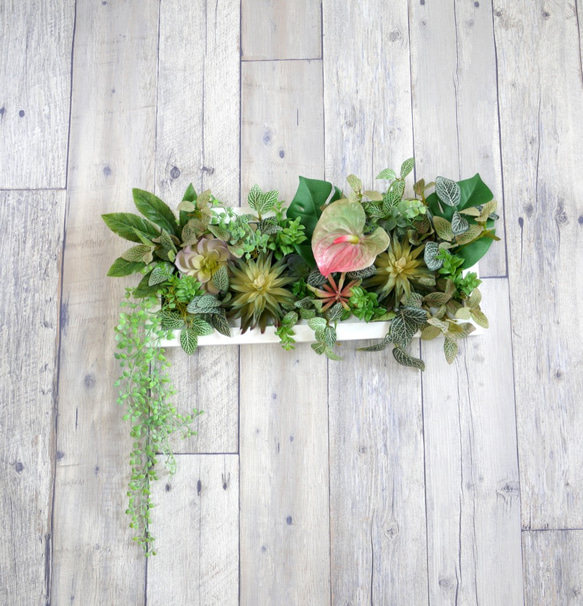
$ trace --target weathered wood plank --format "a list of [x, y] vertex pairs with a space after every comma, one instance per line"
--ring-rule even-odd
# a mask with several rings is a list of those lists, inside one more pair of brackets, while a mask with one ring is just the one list
[[401, 603], [422, 604], [427, 601], [427, 575], [423, 457], [423, 426], [421, 410], [421, 392], [418, 371], [397, 366], [390, 352], [368, 353], [356, 351], [357, 342], [344, 345], [342, 362], [329, 363], [331, 568], [333, 604], [397, 604]]
[[[357, 174], [369, 188], [375, 187], [375, 176], [385, 168], [392, 167], [398, 171], [402, 162], [413, 155], [413, 144], [407, 7], [402, 3], [388, 5], [380, 0], [367, 2], [370, 13], [364, 14], [360, 4], [331, 0], [323, 0], [324, 59], [324, 99], [326, 122], [325, 146], [326, 178], [346, 190], [346, 175]], [[358, 32], [358, 35], [347, 36], [347, 31]], [[371, 19], [369, 14], [376, 14], [379, 18]]]
[[236, 606], [238, 602], [239, 585], [238, 581], [239, 541], [238, 515], [239, 507], [239, 484], [238, 457], [234, 455], [179, 455], [178, 460], [178, 471], [173, 477], [161, 478], [154, 488], [153, 496], [158, 505], [152, 514], [152, 532], [156, 538], [157, 555], [148, 560], [147, 588], [147, 603], [153, 606], [165, 606], [169, 604], [200, 604], [222, 606]]
[[300, 344], [293, 353], [282, 351], [279, 345], [241, 346], [240, 543], [241, 605], [272, 604], [292, 605], [299, 604], [328, 604], [330, 596], [329, 575], [328, 463], [326, 375], [326, 359], [317, 356], [307, 344]]
[[[329, 364], [331, 568], [332, 604], [422, 604], [427, 601], [427, 577], [420, 377], [418, 373], [398, 366], [389, 351], [379, 354], [356, 352], [359, 343], [350, 342], [343, 346], [343, 362]], [[358, 174], [369, 189], [375, 186], [374, 178], [382, 169], [392, 166], [398, 170], [402, 161], [413, 154], [407, 6], [402, 3], [368, 2], [364, 10], [361, 4], [326, 0], [323, 4], [324, 34], [324, 93], [326, 124], [326, 178], [345, 188], [345, 177], [351, 173]]]
[[535, 531], [523, 532], [524, 569], [525, 583], [525, 602], [527, 606], [543, 605], [548, 606], [575, 606], [583, 603], [583, 530], [554, 530], [550, 531]]
[[13, 189], [65, 188], [66, 183], [67, 153], [70, 106], [71, 74], [71, 53], [75, 14], [75, 0], [50, 0], [40, 3], [10, 0], [0, 3], [0, 80], [2, 87], [0, 94], [0, 189]]
[[158, 41], [158, 0], [118, 3], [77, 1], [77, 32], [75, 50], [65, 256], [64, 265], [59, 386], [58, 455], [55, 494], [55, 522], [52, 603], [115, 604], [144, 604], [145, 563], [141, 550], [132, 544], [128, 518], [124, 513], [127, 506], [126, 488], [129, 474], [128, 461], [131, 443], [127, 424], [122, 422], [122, 411], [117, 407], [113, 379], [120, 374], [113, 356], [115, 348], [113, 330], [125, 286], [136, 280], [115, 280], [106, 277], [107, 268], [126, 246], [102, 222], [100, 213], [132, 209], [131, 186], [152, 190], [154, 181], [153, 162], [154, 157], [156, 57]]
[[480, 287], [484, 297], [482, 308], [490, 320], [490, 329], [483, 335], [459, 341], [460, 353], [452, 367], [444, 360], [442, 339], [423, 343], [423, 356], [427, 368], [423, 375], [423, 385], [429, 588], [430, 604], [474, 603], [523, 604], [519, 483], [512, 363], [511, 332], [507, 281], [503, 279], [488, 279]]
[[264, 190], [277, 188], [281, 199], [291, 201], [298, 185], [298, 176], [322, 179], [324, 162], [322, 88], [322, 61], [249, 62], [242, 65], [242, 91], [241, 178], [243, 203], [252, 186], [256, 183]]
[[500, 2], [494, 12], [498, 61], [504, 68], [499, 75], [503, 166], [506, 199], [515, 201], [506, 210], [509, 250], [509, 266], [522, 497], [522, 525], [527, 529], [580, 527], [583, 516], [583, 469], [581, 465], [580, 435], [583, 431], [583, 410], [579, 403], [583, 389], [583, 351], [581, 347], [583, 283], [578, 277], [583, 274], [583, 216], [579, 199], [583, 181], [579, 159], [583, 156], [583, 125], [579, 117], [583, 105], [577, 23], [571, 5], [537, 2]]
[[[428, 180], [440, 175], [455, 179], [468, 178], [479, 172], [492, 189], [496, 199], [502, 204], [502, 188], [496, 78], [496, 60], [490, 3], [465, 1], [441, 0], [437, 2], [410, 2], [411, 61], [415, 138], [416, 176]], [[506, 276], [505, 246], [503, 242], [492, 248], [480, 264], [482, 275], [493, 276]], [[497, 227], [497, 235], [504, 239], [504, 226], [501, 221]]]
[[[239, 205], [240, 74], [239, 27], [240, 23], [239, 0], [231, 0], [213, 5], [179, 0], [161, 3], [156, 159], [157, 193], [175, 208], [191, 181], [199, 193], [210, 188], [215, 196], [227, 205]], [[238, 448], [238, 349], [234, 347], [200, 348], [196, 355], [190, 358], [181, 351], [167, 352], [172, 364], [170, 375], [177, 390], [176, 405], [185, 410], [196, 407], [206, 412], [197, 421], [198, 436], [175, 444], [180, 452], [236, 452]], [[184, 45], [184, 40], [189, 40], [187, 52]]]
[[241, 32], [242, 60], [318, 59], [322, 57], [321, 14], [321, 0], [295, 0], [291, 2], [284, 0], [243, 0], [242, 5]]
[[[329, 565], [328, 478], [326, 359], [317, 356], [308, 345], [298, 345], [294, 352], [284, 352], [278, 345], [241, 347], [240, 371], [240, 554], [241, 604], [247, 606], [259, 604], [329, 604]], [[321, 62], [291, 62], [243, 63], [242, 112], [242, 186], [245, 193], [255, 181], [262, 187], [279, 189], [281, 198], [289, 200], [295, 191], [299, 174], [318, 178], [323, 176], [323, 143]]]
[[56, 437], [55, 426], [57, 336], [59, 311], [58, 296], [65, 192], [2, 192], [0, 196], [0, 223], [3, 229], [0, 251], [3, 262], [0, 267], [0, 342], [3, 353], [0, 364], [0, 483], [0, 603], [18, 606], [46, 603], [49, 597], [51, 566], [51, 519]]

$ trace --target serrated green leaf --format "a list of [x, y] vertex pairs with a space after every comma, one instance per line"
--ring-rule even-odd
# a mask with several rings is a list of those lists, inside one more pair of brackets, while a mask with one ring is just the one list
[[220, 309], [219, 313], [208, 315], [209, 321], [212, 326], [216, 331], [225, 336], [229, 337], [231, 336], [230, 327], [224, 309]]
[[471, 309], [471, 316], [474, 321], [480, 326], [484, 328], [489, 328], [489, 322], [486, 316], [481, 310], [477, 309]]
[[326, 327], [326, 320], [323, 318], [319, 317], [315, 317], [308, 320], [308, 325], [313, 331], [324, 330], [322, 329]]
[[396, 174], [394, 170], [390, 169], [385, 169], [379, 173], [376, 178], [378, 180], [387, 180], [391, 181], [395, 179], [396, 178]]
[[403, 179], [410, 174], [414, 167], [414, 158], [409, 158], [403, 162], [400, 170], [401, 178]]
[[429, 270], [435, 271], [441, 268], [443, 264], [443, 259], [437, 259], [436, 257], [439, 252], [439, 244], [436, 242], [426, 242], [424, 252], [424, 259], [425, 263]]
[[453, 231], [450, 222], [443, 218], [438, 216], [433, 216], [433, 223], [435, 230], [440, 238], [443, 240], [452, 241], [454, 237]]
[[426, 370], [425, 369], [425, 365], [423, 361], [410, 355], [402, 349], [398, 347], [395, 347], [392, 352], [395, 359], [398, 363], [404, 366], [416, 368], [422, 371]]
[[363, 196], [364, 196], [373, 201], [382, 202], [383, 200], [383, 196], [380, 192], [373, 190], [367, 190], [363, 192]]
[[122, 257], [118, 257], [114, 262], [109, 269], [106, 276], [113, 277], [122, 277], [136, 273], [140, 272], [146, 265], [142, 262], [136, 262], [128, 261]]
[[421, 333], [421, 340], [432, 340], [441, 335], [442, 331], [437, 327], [432, 325], [429, 325], [423, 329]]
[[142, 242], [138, 232], [147, 238], [154, 238], [161, 235], [155, 225], [137, 215], [130, 213], [110, 213], [108, 214], [103, 214], [102, 217], [108, 228], [122, 238], [138, 243]]
[[425, 303], [432, 307], [438, 307], [444, 305], [451, 299], [451, 295], [443, 292], [434, 292], [427, 295], [423, 298]]
[[262, 213], [260, 214], [266, 213], [273, 209], [274, 205], [277, 203], [279, 194], [278, 190], [272, 190], [261, 194], [258, 205], [257, 212]]
[[207, 294], [194, 297], [187, 307], [187, 312], [194, 314], [200, 313], [207, 314], [213, 314], [220, 313], [220, 307], [221, 303], [215, 296], [208, 294]]
[[140, 262], [148, 264], [152, 261], [152, 247], [142, 244], [132, 247], [124, 252], [120, 257], [131, 262]]
[[360, 193], [362, 189], [362, 181], [356, 176], [352, 174], [348, 175], [346, 179], [348, 183], [352, 189], [355, 193]]
[[132, 190], [134, 202], [139, 211], [148, 219], [152, 222], [168, 232], [177, 236], [179, 235], [179, 227], [175, 216], [173, 212], [166, 203], [152, 193], [139, 189], [135, 188]]
[[392, 321], [391, 323], [389, 332], [392, 342], [401, 347], [406, 347], [410, 342], [417, 330], [418, 326], [417, 324], [408, 320], [399, 312]]
[[372, 352], [381, 351], [385, 349], [387, 345], [387, 343], [383, 341], [379, 341], [381, 342], [376, 343], [373, 345], [365, 347], [359, 348], [358, 347], [358, 351], [365, 351]]
[[328, 311], [326, 315], [330, 322], [334, 322], [340, 320], [343, 312], [343, 307], [341, 303], [335, 303]]
[[444, 340], [444, 347], [443, 345], [445, 357], [448, 364], [452, 364], [457, 356], [458, 350], [458, 345], [455, 339], [447, 337]]
[[412, 322], [417, 324], [417, 327], [424, 324], [427, 320], [427, 311], [423, 309], [416, 307], [409, 306], [405, 306], [401, 308], [400, 313], [408, 320]]
[[455, 316], [455, 318], [464, 320], [468, 320], [471, 319], [471, 309], [468, 307], [461, 307], [456, 311]]
[[189, 355], [194, 353], [198, 345], [198, 338], [194, 330], [190, 328], [184, 328], [180, 334], [180, 343], [183, 350]]
[[248, 197], [248, 206], [257, 211], [257, 208], [259, 204], [262, 192], [258, 185], [254, 184], [249, 192]]
[[226, 266], [222, 266], [212, 275], [212, 282], [215, 287], [220, 292], [227, 292], [229, 285], [229, 280], [228, 271]]
[[170, 278], [174, 271], [174, 266], [169, 263], [164, 262], [162, 263], [158, 263], [154, 268], [149, 277], [149, 286], [152, 286], [166, 282]]
[[461, 190], [459, 185], [455, 181], [442, 177], [437, 177], [435, 183], [435, 191], [438, 197], [442, 202], [451, 207], [456, 207], [460, 204], [461, 198]]
[[459, 212], [455, 211], [452, 217], [451, 226], [452, 231], [455, 236], [458, 236], [468, 231], [470, 227], [469, 223], [465, 218], [461, 216]]
[[321, 355], [325, 353], [327, 347], [325, 343], [321, 342], [319, 342], [311, 344], [311, 348], [319, 355]]
[[195, 316], [190, 323], [190, 327], [196, 336], [206, 336], [212, 334], [214, 331], [213, 327], [206, 321], [199, 317]]
[[184, 328], [184, 322], [179, 312], [172, 311], [166, 310], [162, 310], [158, 313], [161, 319], [161, 327], [165, 330], [176, 330]]
[[461, 235], [456, 237], [456, 243], [460, 246], [466, 245], [470, 243], [480, 236], [484, 230], [481, 225], [473, 224], [475, 225], [471, 225], [467, 231]]

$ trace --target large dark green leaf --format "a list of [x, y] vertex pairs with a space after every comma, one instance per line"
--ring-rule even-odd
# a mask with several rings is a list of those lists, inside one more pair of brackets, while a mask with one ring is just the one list
[[115, 233], [121, 237], [128, 240], [139, 243], [143, 243], [138, 234], [138, 232], [150, 239], [160, 236], [160, 232], [153, 224], [139, 216], [131, 213], [110, 213], [108, 214], [103, 214], [102, 217], [107, 226]]
[[139, 211], [148, 219], [169, 233], [178, 237], [180, 235], [178, 226], [175, 215], [165, 202], [150, 192], [135, 188], [132, 190], [134, 202]]
[[114, 262], [108, 271], [107, 276], [112, 277], [122, 277], [136, 273], [141, 271], [146, 265], [142, 262], [132, 262], [122, 258], [123, 257], [118, 257]]
[[146, 274], [142, 279], [138, 285], [133, 292], [133, 296], [137, 298], [143, 298], [153, 296], [155, 296], [160, 288], [158, 285], [149, 286], [149, 274]]

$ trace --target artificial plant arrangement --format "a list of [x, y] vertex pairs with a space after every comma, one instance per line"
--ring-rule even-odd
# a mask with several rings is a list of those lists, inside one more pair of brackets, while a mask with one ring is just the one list
[[134, 440], [128, 514], [147, 555], [153, 551], [148, 517], [152, 506], [148, 483], [156, 478], [156, 453], [162, 453], [171, 472], [175, 465], [168, 439], [176, 431], [190, 436], [198, 409], [183, 417], [169, 401], [173, 392], [167, 372], [168, 363], [159, 342], [178, 333], [181, 346], [188, 355], [195, 352], [199, 339], [216, 331], [228, 337], [233, 330], [262, 332], [272, 324], [284, 350], [294, 349], [294, 326], [305, 322], [313, 332], [312, 350], [333, 360], [340, 359], [336, 345], [339, 322], [391, 322], [384, 338], [361, 351], [380, 351], [389, 346], [397, 363], [422, 370], [425, 364], [406, 350], [418, 332], [423, 340], [444, 336], [444, 353], [449, 364], [457, 357], [459, 339], [467, 337], [478, 325], [487, 328], [488, 322], [480, 307], [479, 278], [469, 270], [488, 250], [495, 237], [496, 200], [479, 175], [459, 182], [437, 176], [434, 182], [417, 181], [407, 194], [405, 180], [414, 168], [413, 158], [403, 162], [399, 173], [385, 168], [376, 178], [385, 186], [378, 190], [365, 190], [360, 179], [350, 174], [348, 195], [329, 182], [300, 177], [299, 187], [290, 205], [286, 207], [275, 190], [264, 192], [255, 185], [248, 194], [248, 207], [242, 212], [223, 205], [208, 190], [198, 195], [190, 184], [175, 214], [163, 200], [143, 190], [133, 189], [134, 203], [142, 216], [122, 212], [102, 215], [110, 230], [134, 244], [112, 264], [108, 276], [121, 277], [136, 273], [142, 275], [138, 286], [129, 289], [116, 331], [122, 369], [119, 402], [126, 406]]

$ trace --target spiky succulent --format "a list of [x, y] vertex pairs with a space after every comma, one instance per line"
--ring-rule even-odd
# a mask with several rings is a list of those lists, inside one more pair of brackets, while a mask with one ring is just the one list
[[231, 264], [232, 277], [230, 281], [230, 290], [235, 294], [229, 303], [230, 317], [241, 318], [241, 332], [258, 325], [263, 333], [268, 323], [277, 323], [284, 314], [283, 308], [293, 308], [294, 298], [293, 293], [283, 287], [294, 282], [294, 278], [281, 276], [286, 267], [283, 259], [272, 265], [272, 255], [261, 255], [255, 260], [240, 260], [236, 263]]
[[378, 256], [375, 262], [376, 274], [366, 281], [366, 287], [375, 287], [380, 300], [384, 299], [392, 294], [394, 298], [395, 304], [399, 304], [404, 295], [408, 295], [419, 286], [431, 286], [435, 284], [435, 279], [433, 274], [424, 263], [423, 256], [424, 244], [411, 250], [411, 244], [406, 240], [400, 241], [396, 238], [392, 238], [388, 250]]

